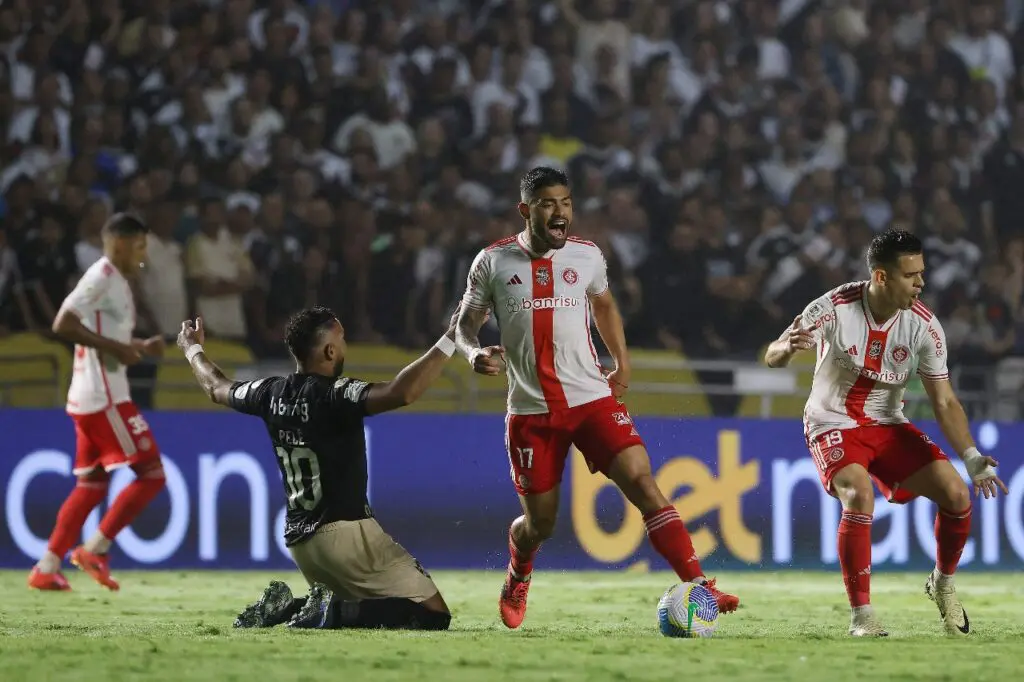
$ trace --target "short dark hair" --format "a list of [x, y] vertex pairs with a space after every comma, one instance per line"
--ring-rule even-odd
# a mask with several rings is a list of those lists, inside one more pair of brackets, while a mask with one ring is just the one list
[[132, 237], [143, 234], [148, 233], [148, 228], [141, 218], [132, 214], [121, 212], [113, 215], [108, 219], [102, 229], [103, 234], [118, 237]]
[[524, 203], [528, 203], [534, 199], [538, 191], [547, 187], [562, 186], [569, 187], [569, 180], [566, 172], [550, 167], [540, 166], [531, 169], [522, 177], [520, 185], [521, 199]]
[[291, 316], [287, 324], [285, 332], [285, 342], [291, 354], [300, 362], [305, 362], [312, 351], [321, 333], [327, 330], [337, 319], [336, 314], [330, 309], [321, 305], [301, 310]]
[[867, 252], [867, 263], [869, 270], [873, 271], [878, 268], [888, 269], [896, 265], [900, 257], [906, 255], [915, 255], [923, 253], [923, 244], [919, 238], [906, 230], [891, 228], [873, 237]]

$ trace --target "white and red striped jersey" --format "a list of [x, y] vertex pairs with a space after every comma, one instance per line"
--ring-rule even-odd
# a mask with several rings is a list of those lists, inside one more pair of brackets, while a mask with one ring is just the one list
[[608, 289], [607, 266], [603, 254], [594, 243], [570, 237], [564, 247], [541, 255], [531, 254], [524, 236], [520, 234], [499, 241], [478, 253], [470, 269], [463, 305], [479, 309], [492, 309], [501, 331], [501, 344], [505, 347], [508, 379], [508, 412], [512, 414], [541, 414], [562, 408], [579, 406], [611, 395], [609, 384], [602, 373], [591, 335], [591, 311], [588, 297], [602, 293]]
[[915, 371], [925, 379], [938, 380], [948, 378], [945, 335], [939, 321], [925, 305], [917, 300], [910, 310], [902, 310], [883, 323], [878, 323], [869, 312], [867, 304], [867, 281], [844, 284], [810, 303], [802, 314], [802, 325], [812, 327], [817, 343], [817, 360], [811, 388], [804, 412], [805, 433], [810, 439], [835, 428], [843, 429], [872, 424], [894, 424], [907, 422], [902, 409], [906, 385]]
[[[64, 300], [60, 309], [73, 312], [87, 329], [99, 335], [124, 343], [130, 343], [135, 325], [135, 306], [129, 282], [107, 258], [103, 257], [92, 265], [84, 274], [74, 289]], [[76, 345], [74, 356], [73, 375], [68, 393], [66, 411], [71, 414], [92, 414], [131, 400], [126, 367], [114, 357], [100, 353], [97, 349]]]

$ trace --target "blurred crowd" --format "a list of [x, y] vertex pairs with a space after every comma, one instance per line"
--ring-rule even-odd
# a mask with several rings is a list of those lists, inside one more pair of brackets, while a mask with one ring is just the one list
[[478, 249], [521, 228], [515, 208], [520, 173], [536, 164], [567, 168], [575, 185], [575, 232], [603, 247], [632, 346], [675, 349], [692, 357], [750, 358], [813, 297], [836, 284], [867, 276], [862, 252], [874, 233], [893, 223], [922, 235], [927, 249], [927, 300], [943, 318], [955, 362], [986, 366], [1024, 347], [1024, 116], [1024, 2], [972, 0], [4, 0], [0, 6], [0, 212], [0, 330], [45, 329], [77, 276], [101, 255], [100, 228], [111, 211], [132, 210], [144, 216], [151, 229], [149, 260], [137, 293], [141, 331], [175, 335], [182, 319], [201, 313], [211, 334], [246, 341], [260, 357], [280, 357], [282, 324], [293, 309], [316, 303], [336, 308], [352, 340], [422, 346], [432, 339], [464, 287], [467, 267]]

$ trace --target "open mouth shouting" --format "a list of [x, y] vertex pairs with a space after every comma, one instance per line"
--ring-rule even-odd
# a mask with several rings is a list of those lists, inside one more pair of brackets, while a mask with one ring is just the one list
[[558, 241], [566, 239], [568, 232], [569, 225], [567, 219], [560, 217], [555, 217], [550, 220], [547, 225], [548, 231], [551, 237]]

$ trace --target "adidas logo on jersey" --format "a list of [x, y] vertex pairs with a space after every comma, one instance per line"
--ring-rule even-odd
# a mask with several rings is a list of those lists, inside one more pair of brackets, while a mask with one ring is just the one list
[[522, 281], [518, 274], [514, 274], [507, 283], [508, 286], [517, 285], [522, 285]]

